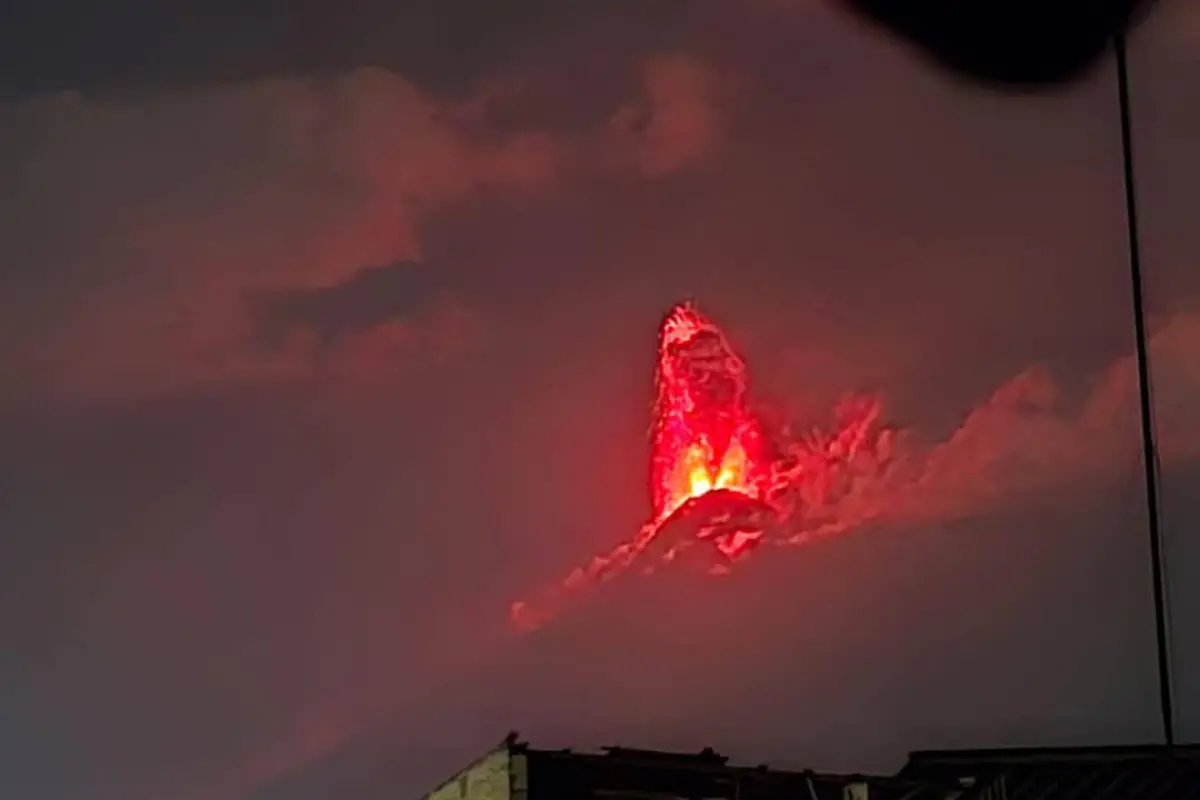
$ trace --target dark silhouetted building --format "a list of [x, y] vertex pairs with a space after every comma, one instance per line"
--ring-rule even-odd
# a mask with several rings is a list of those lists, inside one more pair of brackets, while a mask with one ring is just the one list
[[970, 777], [981, 785], [1002, 785], [1004, 800], [1200, 800], [1200, 746], [1181, 747], [1143, 746], [1139, 747], [1114, 747], [932, 751], [913, 753], [898, 776], [917, 782], [927, 780], [942, 782]]
[[1030, 749], [916, 752], [896, 776], [835, 775], [730, 765], [727, 758], [707, 749], [694, 755], [612, 747], [595, 754], [533, 749], [513, 736], [426, 795], [425, 800], [1200, 800], [1200, 747], [1173, 748], [1151, 747], [1127, 748]]
[[[708, 749], [696, 754], [681, 754], [616, 747], [604, 748], [601, 753], [537, 750], [511, 736], [499, 747], [473, 763], [426, 795], [426, 800], [945, 800], [952, 797], [968, 800], [957, 777], [912, 780], [898, 777], [844, 776], [729, 765], [727, 758]], [[1001, 800], [998, 796], [976, 793], [969, 800]]]

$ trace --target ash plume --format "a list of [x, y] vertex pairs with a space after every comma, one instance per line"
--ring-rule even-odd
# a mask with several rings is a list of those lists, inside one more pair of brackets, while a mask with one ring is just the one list
[[[1135, 391], [1131, 359], [1121, 358], [1098, 378], [1083, 402], [1071, 404], [1048, 368], [1032, 366], [1001, 386], [941, 441], [921, 441], [914, 432], [887, 420], [879, 397], [849, 395], [823, 420], [775, 422], [754, 402], [749, 368], [721, 329], [689, 302], [673, 308], [660, 327], [649, 466], [651, 515], [635, 534], [569, 572], [564, 579], [512, 605], [510, 618], [519, 629], [536, 628], [554, 616], [577, 594], [626, 574], [646, 575], [685, 560], [713, 575], [727, 574], [758, 552], [803, 545], [870, 525], [906, 526], [942, 523], [1026, 503], [1083, 480], [1100, 486], [1114, 479], [1122, 465], [1136, 464]], [[1158, 400], [1173, 434], [1164, 441], [1163, 454], [1171, 458], [1200, 455], [1200, 432], [1174, 411], [1200, 390], [1194, 355], [1200, 348], [1200, 324], [1187, 314], [1162, 327], [1150, 344], [1166, 393]]]
[[794, 545], [847, 527], [852, 503], [860, 504], [871, 486], [884, 484], [892, 461], [893, 430], [881, 423], [879, 403], [867, 398], [853, 398], [841, 403], [827, 423], [795, 429], [787, 425], [773, 430], [754, 406], [747, 365], [720, 328], [690, 302], [673, 307], [660, 325], [649, 464], [651, 515], [634, 536], [570, 572], [565, 579], [529, 600], [515, 601], [510, 612], [513, 622], [523, 628], [536, 627], [555, 614], [569, 596], [631, 570], [647, 574], [698, 550], [709, 557], [701, 562], [711, 574], [724, 574], [763, 546]]

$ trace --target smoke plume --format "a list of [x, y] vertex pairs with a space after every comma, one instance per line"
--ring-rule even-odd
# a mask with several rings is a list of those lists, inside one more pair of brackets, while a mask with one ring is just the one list
[[[887, 418], [880, 398], [849, 395], [823, 420], [775, 422], [754, 399], [748, 368], [722, 330], [689, 302], [672, 308], [660, 328], [650, 459], [651, 518], [633, 536], [571, 571], [563, 580], [511, 607], [512, 622], [522, 628], [538, 627], [561, 610], [571, 596], [630, 572], [647, 575], [688, 555], [711, 575], [723, 575], [765, 548], [794, 547], [870, 525], [916, 525], [950, 521], [1029, 502], [1085, 480], [1096, 486], [1111, 482], [1122, 468], [1134, 468], [1138, 457], [1136, 389], [1133, 359], [1121, 358], [1097, 378], [1084, 400], [1072, 403], [1049, 369], [1034, 365], [1000, 387], [942, 441], [922, 441], [915, 432]], [[1164, 392], [1157, 396], [1160, 424], [1169, 434], [1160, 450], [1170, 459], [1194, 455], [1200, 448], [1200, 438], [1176, 412], [1200, 384], [1188, 355], [1200, 345], [1200, 323], [1182, 315], [1154, 335], [1150, 351]]]

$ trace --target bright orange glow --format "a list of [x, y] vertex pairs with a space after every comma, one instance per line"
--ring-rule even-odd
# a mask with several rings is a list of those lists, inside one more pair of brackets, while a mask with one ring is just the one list
[[720, 463], [715, 465], [710, 448], [703, 442], [692, 443], [678, 459], [675, 471], [670, 480], [670, 489], [662, 518], [668, 517], [688, 500], [695, 498], [715, 489], [728, 489], [755, 497], [755, 490], [746, 480], [748, 470], [747, 457], [739, 441], [735, 438], [730, 443]]
[[735, 439], [731, 442], [721, 463], [714, 488], [723, 489], [744, 490], [747, 467], [747, 456], [739, 441]]

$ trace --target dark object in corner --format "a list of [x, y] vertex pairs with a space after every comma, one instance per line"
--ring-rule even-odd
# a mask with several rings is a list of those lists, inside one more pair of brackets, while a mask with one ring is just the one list
[[1156, 0], [838, 0], [842, 5], [916, 45], [938, 63], [971, 80], [999, 86], [1030, 89], [1049, 88], [1082, 76], [1106, 54], [1115, 35], [1126, 28]]

